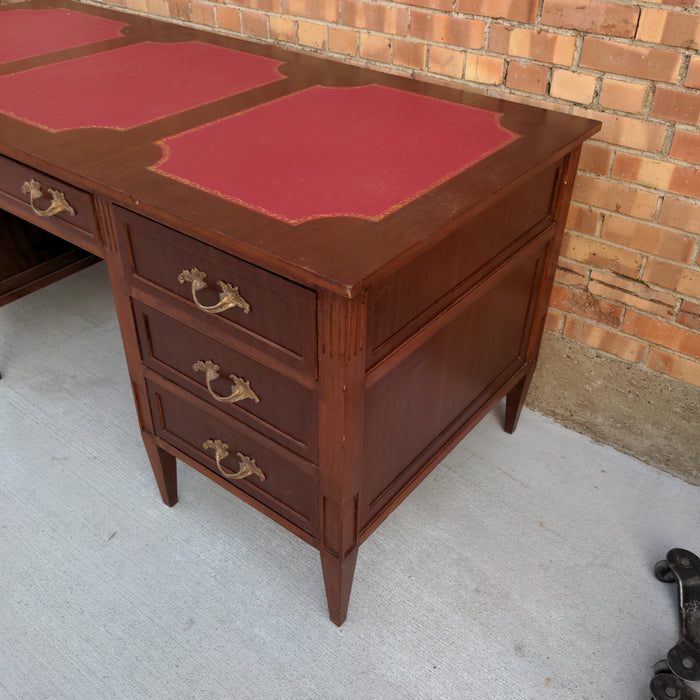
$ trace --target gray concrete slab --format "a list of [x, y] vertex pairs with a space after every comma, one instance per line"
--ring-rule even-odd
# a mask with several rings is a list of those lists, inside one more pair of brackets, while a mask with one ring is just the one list
[[180, 464], [180, 501], [172, 510], [161, 503], [140, 438], [105, 269], [101, 264], [0, 309], [0, 606], [0, 698], [355, 698], [646, 699], [654, 664], [678, 638], [676, 591], [653, 578], [652, 565], [674, 546], [700, 551], [700, 489], [567, 429], [527, 409], [514, 436], [502, 432], [499, 406], [455, 449], [360, 549], [348, 620], [340, 629], [328, 622], [318, 553], [197, 473]]

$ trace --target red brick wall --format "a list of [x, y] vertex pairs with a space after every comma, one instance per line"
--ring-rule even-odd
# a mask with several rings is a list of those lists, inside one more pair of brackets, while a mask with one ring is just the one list
[[112, 4], [268, 41], [313, 50], [345, 60], [485, 89], [520, 100], [602, 120], [602, 132], [584, 147], [547, 327], [576, 341], [700, 387], [700, 79], [700, 0], [416, 0], [369, 2], [361, 0], [234, 0], [224, 3], [201, 0], [112, 0]]

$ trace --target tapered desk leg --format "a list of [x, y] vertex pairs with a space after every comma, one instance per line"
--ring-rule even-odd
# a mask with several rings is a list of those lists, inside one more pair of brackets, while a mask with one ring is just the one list
[[153, 472], [164, 503], [169, 506], [173, 506], [178, 502], [177, 487], [177, 480], [176, 461], [175, 457], [158, 447], [153, 436], [147, 433], [142, 433], [143, 439]]
[[505, 424], [504, 427], [506, 432], [511, 433], [515, 431], [521, 412], [525, 402], [530, 383], [534, 374], [535, 368], [534, 365], [507, 395], [506, 400]]
[[358, 548], [354, 547], [348, 555], [339, 557], [325, 550], [321, 550], [321, 559], [330, 620], [339, 627], [346, 620], [357, 556]]
[[341, 625], [346, 619], [359, 543], [359, 498], [362, 470], [363, 428], [364, 412], [366, 301], [364, 297], [348, 299], [328, 293], [319, 295], [319, 413], [320, 435], [319, 441], [320, 503], [320, 552], [330, 618], [337, 625]]

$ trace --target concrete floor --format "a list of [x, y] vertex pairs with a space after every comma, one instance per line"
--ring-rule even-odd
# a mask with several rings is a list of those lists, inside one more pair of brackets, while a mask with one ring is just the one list
[[638, 700], [647, 697], [652, 668], [678, 637], [676, 589], [655, 580], [652, 565], [674, 546], [700, 552], [700, 489], [526, 410], [514, 436], [501, 431], [502, 407], [489, 414], [360, 549], [348, 620], [340, 629], [328, 622], [318, 553], [191, 469], [180, 466], [180, 501], [172, 510], [162, 505], [140, 440], [106, 272], [101, 264], [0, 309], [0, 616], [0, 698], [221, 698], [282, 699], [525, 698]]

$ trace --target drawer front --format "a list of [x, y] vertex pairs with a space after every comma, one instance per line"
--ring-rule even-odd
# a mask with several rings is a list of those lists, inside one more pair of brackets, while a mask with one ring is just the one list
[[[148, 382], [150, 403], [157, 435], [225, 480], [234, 487], [310, 534], [316, 535], [317, 526], [318, 477], [316, 467], [262, 439], [244, 426], [234, 421], [221, 418], [209, 407], [161, 383]], [[248, 465], [260, 469], [261, 475], [254, 473], [237, 480], [232, 476]]]
[[200, 316], [236, 335], [238, 339], [311, 376], [316, 374], [316, 294], [310, 290], [126, 210], [114, 208], [125, 262], [137, 284], [154, 294], [166, 292], [165, 298], [177, 298], [184, 302]]
[[142, 356], [145, 366], [192, 392], [212, 405], [234, 417], [311, 461], [316, 461], [316, 436], [317, 432], [315, 383], [313, 389], [301, 385], [289, 378], [270, 369], [247, 356], [177, 321], [161, 312], [134, 300], [133, 305]]
[[25, 219], [57, 234], [78, 245], [85, 245], [90, 252], [98, 252], [100, 244], [98, 234], [98, 224], [91, 194], [66, 183], [4, 157], [0, 156], [0, 196], [7, 204], [6, 208]]

